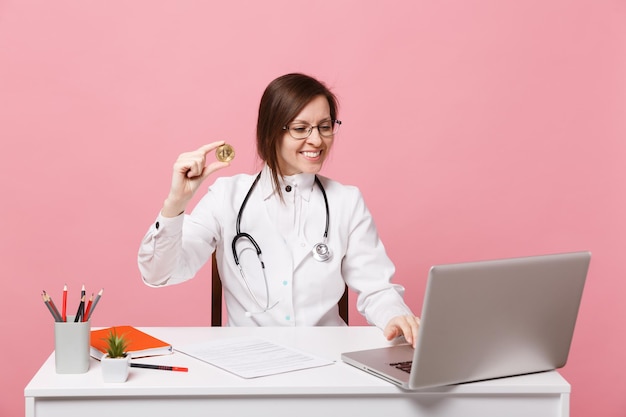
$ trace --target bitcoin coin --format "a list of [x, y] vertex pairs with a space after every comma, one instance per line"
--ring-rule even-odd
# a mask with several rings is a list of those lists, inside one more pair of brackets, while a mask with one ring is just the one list
[[234, 159], [235, 155], [235, 152], [233, 147], [229, 144], [225, 144], [220, 146], [216, 149], [216, 157], [219, 161], [224, 162], [228, 162]]

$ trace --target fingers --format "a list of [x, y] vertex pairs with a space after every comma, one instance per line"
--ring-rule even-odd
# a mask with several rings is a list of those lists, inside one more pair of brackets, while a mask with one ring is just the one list
[[167, 213], [177, 209], [184, 208], [193, 196], [203, 181], [211, 174], [218, 170], [231, 165], [225, 162], [221, 162], [216, 160], [212, 162], [207, 166], [207, 158], [212, 158], [207, 154], [225, 143], [224, 141], [219, 141], [204, 145], [193, 151], [180, 154], [174, 164], [173, 169], [172, 181], [169, 194], [167, 200]]
[[176, 173], [181, 174], [190, 179], [200, 178], [202, 179], [206, 178], [209, 174], [228, 165], [225, 165], [221, 163], [212, 165], [209, 170], [205, 170], [207, 157], [207, 154], [225, 143], [225, 141], [218, 141], [204, 145], [194, 151], [184, 153], [180, 155], [174, 165], [174, 170]]
[[399, 336], [401, 331], [400, 329], [394, 322], [396, 318], [393, 318], [388, 324], [384, 330], [384, 336], [388, 339], [386, 340], [391, 340]]
[[414, 347], [416, 346], [417, 336], [420, 323], [419, 318], [412, 315], [406, 315], [404, 316], [399, 316], [395, 317], [390, 321], [385, 329], [384, 334], [387, 339], [390, 340], [401, 335]]
[[223, 162], [217, 161], [210, 164], [206, 167], [204, 169], [202, 175], [202, 179], [203, 179], [207, 177], [211, 174], [220, 169], [226, 168], [226, 167], [230, 166], [230, 162]]
[[403, 321], [402, 332], [404, 335], [407, 342], [411, 344], [415, 348], [416, 346], [417, 336], [419, 328], [419, 318], [412, 315], [404, 316], [406, 321]]
[[205, 157], [201, 154], [193, 152], [185, 153], [180, 155], [174, 165], [174, 172], [182, 175], [188, 178], [193, 178], [197, 177], [201, 175], [204, 169], [205, 161]]
[[194, 151], [184, 153], [180, 155], [174, 163], [173, 170], [172, 180], [169, 194], [164, 203], [161, 213], [166, 217], [175, 217], [185, 210], [186, 206], [198, 189], [201, 184], [209, 175], [218, 170], [226, 167], [231, 164], [227, 162], [214, 161], [207, 166], [207, 154], [225, 143], [224, 141], [217, 141], [212, 143], [204, 145]]
[[218, 147], [226, 143], [222, 139], [222, 141], [218, 141], [208, 144], [206, 144], [197, 149], [197, 152], [199, 152], [203, 153], [205, 157], [210, 152], [214, 150]]

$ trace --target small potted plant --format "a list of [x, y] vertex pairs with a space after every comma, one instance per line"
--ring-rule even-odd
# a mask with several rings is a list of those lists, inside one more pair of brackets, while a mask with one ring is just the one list
[[128, 377], [130, 366], [130, 361], [131, 357], [126, 352], [129, 342], [124, 335], [118, 335], [113, 328], [105, 339], [106, 345], [106, 353], [101, 360], [102, 373], [104, 382], [125, 382]]

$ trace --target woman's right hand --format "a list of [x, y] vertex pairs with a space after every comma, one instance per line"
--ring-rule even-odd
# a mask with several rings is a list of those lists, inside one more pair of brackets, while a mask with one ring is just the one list
[[229, 162], [214, 161], [208, 165], [206, 164], [207, 154], [225, 143], [224, 141], [217, 141], [203, 146], [194, 151], [182, 153], [175, 162], [173, 168], [172, 182], [169, 194], [164, 203], [161, 213], [164, 217], [176, 217], [184, 211], [188, 203], [204, 180], [212, 173], [218, 170], [230, 166]]

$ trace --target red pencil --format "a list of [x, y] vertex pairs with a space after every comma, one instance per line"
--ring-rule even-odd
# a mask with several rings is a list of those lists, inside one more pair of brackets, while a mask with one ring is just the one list
[[65, 322], [67, 321], [67, 314], [66, 316], [67, 308], [67, 294], [68, 288], [67, 290], [67, 285], [64, 285], [63, 293], [62, 310], [62, 321]]
[[90, 311], [92, 305], [94, 293], [93, 295], [93, 292], [87, 304], [84, 315], [83, 316], [83, 322], [87, 321]]
[[91, 315], [94, 313], [92, 312], [96, 310], [95, 309], [103, 293], [103, 289], [101, 289], [97, 295], [92, 305], [91, 310], [87, 318], [89, 320]]

